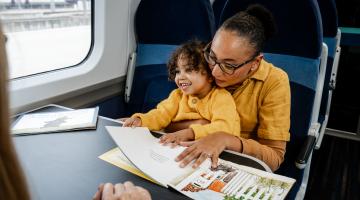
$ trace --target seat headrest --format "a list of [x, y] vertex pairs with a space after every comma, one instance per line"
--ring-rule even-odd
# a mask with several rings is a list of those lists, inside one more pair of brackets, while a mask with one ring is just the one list
[[225, 4], [226, 4], [227, 0], [215, 0], [212, 5], [214, 14], [216, 27], [218, 27], [219, 23], [219, 20], [223, 9]]
[[220, 18], [220, 25], [227, 19], [239, 11], [245, 10], [249, 5], [257, 3], [263, 5], [273, 13], [278, 31], [276, 35], [267, 42], [264, 52], [284, 54], [312, 58], [317, 58], [321, 55], [322, 41], [322, 32], [321, 17], [317, 3], [312, 0], [275, 0], [271, 1], [267, 0], [228, 0], [224, 8]]
[[338, 19], [336, 5], [335, 0], [317, 0], [320, 10], [322, 18], [323, 30], [323, 36], [326, 37], [332, 37], [330, 38], [336, 37], [337, 33], [338, 25]]
[[140, 3], [135, 16], [135, 25], [138, 42], [145, 44], [164, 44], [177, 45], [194, 38], [204, 41], [210, 41], [215, 31], [215, 24], [213, 11], [209, 0], [142, 0]]

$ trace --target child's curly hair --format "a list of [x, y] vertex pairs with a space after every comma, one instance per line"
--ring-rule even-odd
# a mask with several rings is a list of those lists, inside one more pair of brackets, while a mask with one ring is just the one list
[[170, 80], [174, 81], [176, 74], [176, 70], [178, 67], [178, 61], [181, 57], [181, 59], [186, 59], [187, 61], [188, 68], [191, 70], [195, 70], [197, 72], [201, 71], [202, 72], [206, 73], [210, 78], [211, 76], [211, 71], [206, 60], [205, 59], [203, 53], [203, 49], [204, 49], [206, 45], [207, 44], [198, 40], [191, 40], [183, 44], [174, 51], [167, 65], [168, 69], [169, 76], [169, 80]]

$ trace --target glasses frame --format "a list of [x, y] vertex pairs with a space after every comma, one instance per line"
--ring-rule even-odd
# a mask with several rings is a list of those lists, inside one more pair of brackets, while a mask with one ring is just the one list
[[[210, 59], [211, 47], [212, 42], [210, 42], [204, 47], [203, 51], [204, 57], [206, 61], [207, 61], [209, 65], [213, 66], [217, 65], [220, 67], [221, 71], [227, 74], [232, 75], [236, 70], [249, 63], [255, 60], [259, 54], [260, 53], [257, 53], [250, 59], [242, 63], [238, 64], [233, 64], [222, 62], [218, 62], [218, 60], [216, 59], [211, 59], [214, 63], [215, 64], [211, 64], [209, 59]], [[231, 71], [231, 73], [230, 73], [225, 70], [223, 65], [227, 65], [227, 69], [228, 68], [230, 67]]]

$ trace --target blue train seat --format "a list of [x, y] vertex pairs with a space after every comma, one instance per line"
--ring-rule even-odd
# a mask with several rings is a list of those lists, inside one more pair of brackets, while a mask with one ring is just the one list
[[127, 103], [127, 113], [131, 114], [135, 112], [145, 112], [153, 108], [171, 92], [177, 86], [172, 82], [168, 81], [168, 76], [166, 64], [172, 51], [180, 44], [192, 39], [196, 38], [203, 41], [210, 41], [215, 31], [215, 25], [213, 12], [209, 0], [142, 0], [139, 5], [135, 15], [135, 29], [137, 40], [137, 52], [132, 55], [128, 69], [125, 92], [125, 100]]
[[338, 26], [338, 19], [336, 5], [335, 0], [317, 0], [320, 10], [322, 18], [323, 32], [323, 38], [328, 47], [328, 54], [324, 86], [321, 103], [319, 117], [319, 122], [321, 126], [319, 137], [315, 148], [317, 149], [320, 148], [323, 136], [325, 132], [329, 118], [331, 101], [332, 97], [332, 93], [335, 88], [336, 82], [336, 78], [339, 61], [340, 54], [341, 50], [340, 45], [341, 32]]
[[284, 162], [276, 172], [283, 175], [295, 178], [297, 181], [287, 197], [289, 199], [302, 199], [305, 194], [311, 160], [311, 154], [314, 148], [316, 140], [319, 134], [319, 130], [320, 126], [318, 120], [322, 90], [324, 82], [327, 52], [327, 46], [322, 43], [323, 39], [320, 13], [317, 3], [313, 0], [297, 0], [293, 1], [283, 0], [270, 1], [266, 0], [228, 0], [225, 5], [220, 18], [220, 24], [238, 11], [244, 10], [251, 4], [257, 3], [265, 6], [273, 13], [277, 26], [278, 32], [276, 36], [269, 40], [264, 50], [265, 59], [277, 66], [285, 70], [289, 75], [291, 90], [291, 129], [290, 127], [291, 138], [288, 144]]
[[216, 27], [219, 27], [219, 22], [222, 11], [227, 1], [228, 0], [215, 0], [212, 5], [213, 10], [214, 14], [215, 22]]

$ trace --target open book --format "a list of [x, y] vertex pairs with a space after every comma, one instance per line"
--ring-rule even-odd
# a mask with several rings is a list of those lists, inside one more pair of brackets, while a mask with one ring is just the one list
[[294, 179], [259, 170], [254, 168], [236, 164], [231, 162], [219, 159], [218, 167], [214, 169], [211, 168], [211, 162], [208, 158], [201, 166], [196, 169], [191, 168], [191, 164], [184, 168], [180, 168], [178, 162], [175, 162], [175, 157], [181, 153], [185, 148], [181, 147], [171, 148], [160, 144], [158, 139], [153, 136], [147, 128], [139, 127], [135, 128], [125, 127], [118, 127], [106, 126], [107, 130], [122, 152], [128, 159], [131, 163], [146, 175], [164, 187], [171, 187], [191, 198], [196, 199], [209, 199], [213, 200], [224, 199], [232, 200], [243, 199], [284, 199], [295, 181]]
[[21, 116], [13, 123], [11, 132], [15, 135], [25, 135], [32, 134], [45, 133], [76, 130], [85, 129], [95, 129], [97, 124], [98, 112], [98, 107], [94, 108], [91, 108], [74, 110], [70, 110], [58, 112], [34, 113], [24, 114]]

